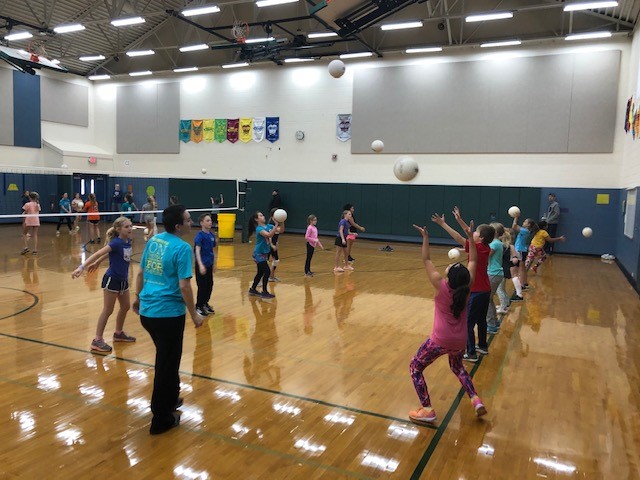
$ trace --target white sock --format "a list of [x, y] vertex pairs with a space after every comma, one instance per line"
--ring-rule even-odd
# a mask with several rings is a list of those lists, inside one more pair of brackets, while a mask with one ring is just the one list
[[512, 281], [514, 285], [516, 293], [518, 296], [522, 297], [522, 286], [519, 277], [512, 277]]

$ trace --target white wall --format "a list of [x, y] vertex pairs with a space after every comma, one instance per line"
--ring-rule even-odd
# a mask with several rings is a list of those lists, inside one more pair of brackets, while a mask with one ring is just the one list
[[[186, 76], [170, 75], [146, 81], [181, 81], [181, 118], [190, 119], [280, 116], [280, 140], [272, 145], [265, 140], [261, 143], [181, 144], [180, 155], [115, 155], [115, 112], [117, 83], [96, 83], [91, 91], [90, 127], [79, 133], [78, 127], [43, 125], [43, 134], [71, 138], [91, 138], [95, 145], [114, 154], [114, 160], [101, 160], [92, 170], [143, 175], [203, 177], [200, 169], [207, 168], [207, 178], [298, 181], [380, 183], [398, 183], [392, 173], [392, 166], [397, 156], [384, 154], [350, 155], [350, 142], [339, 142], [335, 136], [335, 116], [340, 113], [351, 113], [353, 69], [432, 62], [467, 61], [472, 60], [506, 62], [513, 56], [547, 55], [591, 48], [622, 50], [618, 108], [614, 153], [608, 154], [592, 154], [414, 155], [422, 170], [414, 183], [429, 184], [593, 187], [621, 187], [624, 181], [623, 168], [628, 168], [625, 153], [626, 138], [622, 126], [631, 58], [631, 41], [627, 39], [612, 39], [606, 42], [577, 45], [560, 40], [550, 44], [507, 51], [489, 52], [474, 49], [448, 54], [386, 57], [382, 60], [347, 60], [347, 72], [340, 80], [329, 77], [325, 61], [279, 67], [272, 65], [255, 65], [247, 69], [231, 70], [213, 69]], [[4, 152], [0, 149], [0, 165], [14, 164], [13, 158], [24, 162], [24, 152]], [[85, 159], [67, 161], [70, 170], [90, 170]], [[294, 139], [295, 130], [305, 130], [306, 138], [301, 142]], [[419, 126], [407, 126], [420, 135]], [[338, 161], [331, 161], [331, 154], [338, 154]]]
[[[633, 139], [630, 131], [628, 134], [624, 135], [623, 146], [623, 160], [620, 172], [621, 177], [620, 182], [620, 186], [624, 188], [629, 188], [640, 186], [640, 138]], [[619, 112], [619, 117], [624, 119], [626, 104], [629, 97], [633, 96], [637, 105], [640, 101], [640, 35], [635, 35], [633, 39], [631, 50], [629, 55], [627, 85], [623, 87], [624, 91], [624, 95], [623, 104]]]

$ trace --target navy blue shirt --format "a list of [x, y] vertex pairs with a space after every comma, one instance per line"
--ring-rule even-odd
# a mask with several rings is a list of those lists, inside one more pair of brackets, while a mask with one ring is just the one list
[[214, 256], [213, 249], [216, 245], [215, 236], [210, 232], [207, 233], [201, 230], [196, 235], [194, 239], [194, 253], [195, 251], [195, 246], [201, 246], [200, 254], [203, 265], [206, 267], [212, 266], [214, 262]]
[[131, 260], [132, 252], [131, 240], [125, 241], [118, 237], [117, 237], [112, 240], [108, 244], [111, 249], [109, 256], [110, 265], [105, 274], [119, 280], [127, 280], [128, 278], [129, 265]]

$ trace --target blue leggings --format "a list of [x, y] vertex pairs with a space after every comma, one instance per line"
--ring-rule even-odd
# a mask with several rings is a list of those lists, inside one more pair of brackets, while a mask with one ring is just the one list
[[450, 350], [440, 347], [428, 338], [421, 346], [410, 364], [410, 371], [414, 386], [423, 407], [431, 407], [431, 403], [426, 382], [422, 372], [429, 365], [442, 355], [447, 354], [449, 358], [449, 364], [452, 371], [458, 378], [463, 388], [470, 397], [476, 396], [476, 392], [471, 378], [463, 364], [463, 358], [464, 350]]

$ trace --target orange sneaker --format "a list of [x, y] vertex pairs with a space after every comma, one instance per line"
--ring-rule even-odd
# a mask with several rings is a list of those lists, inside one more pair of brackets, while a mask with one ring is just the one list
[[409, 417], [412, 422], [419, 424], [428, 424], [432, 423], [437, 419], [435, 411], [432, 407], [422, 407], [417, 410], [409, 412]]
[[471, 400], [477, 417], [481, 417], [487, 414], [487, 410], [478, 396], [474, 396]]

